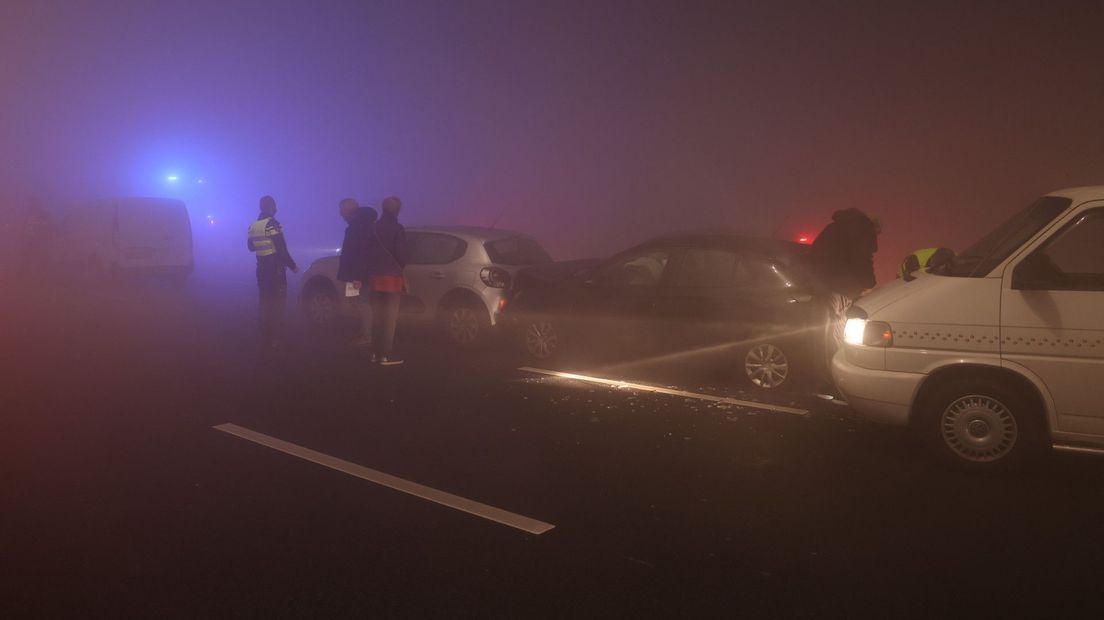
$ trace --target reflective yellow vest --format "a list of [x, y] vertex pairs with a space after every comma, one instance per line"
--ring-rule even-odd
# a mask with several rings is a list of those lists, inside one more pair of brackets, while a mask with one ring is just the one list
[[272, 218], [264, 218], [258, 220], [251, 224], [248, 230], [248, 248], [255, 253], [258, 257], [274, 255], [276, 252], [275, 242], [270, 238], [280, 233], [277, 227], [269, 228], [269, 224]]
[[953, 257], [953, 252], [937, 247], [918, 250], [907, 256], [906, 256], [899, 269], [897, 277], [907, 281], [912, 279], [912, 274], [917, 271], [927, 270], [930, 266], [933, 257], [941, 251], [946, 255], [940, 259], [944, 261], [949, 257]]

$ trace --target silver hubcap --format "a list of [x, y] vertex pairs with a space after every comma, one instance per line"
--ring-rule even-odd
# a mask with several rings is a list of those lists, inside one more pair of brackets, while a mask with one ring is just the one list
[[959, 456], [972, 462], [992, 462], [1004, 457], [1015, 445], [1018, 435], [1018, 428], [1012, 413], [1000, 402], [990, 397], [979, 395], [971, 395], [960, 398], [949, 405], [942, 415], [941, 428], [943, 438], [947, 446]]
[[323, 293], [319, 293], [311, 296], [308, 305], [308, 314], [312, 321], [319, 324], [326, 323], [334, 316], [334, 307], [333, 300], [327, 295]]
[[558, 345], [558, 338], [554, 327], [552, 323], [548, 321], [538, 321], [530, 323], [526, 331], [526, 348], [530, 355], [539, 359], [545, 359], [552, 356]]
[[469, 344], [475, 341], [478, 335], [479, 329], [479, 323], [478, 318], [472, 310], [466, 307], [458, 307], [453, 310], [450, 319], [450, 330], [453, 341], [460, 344]]
[[788, 359], [781, 349], [771, 344], [760, 344], [750, 349], [745, 358], [745, 370], [748, 378], [755, 385], [762, 388], [770, 389], [778, 387], [784, 383], [788, 376], [789, 368]]

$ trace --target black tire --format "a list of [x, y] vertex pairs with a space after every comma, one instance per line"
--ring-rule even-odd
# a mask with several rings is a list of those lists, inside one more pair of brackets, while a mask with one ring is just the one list
[[544, 316], [535, 316], [522, 321], [519, 337], [522, 350], [528, 358], [539, 361], [553, 360], [562, 356], [564, 347], [567, 343], [567, 337], [562, 322], [552, 317]]
[[317, 327], [323, 327], [334, 324], [338, 315], [338, 305], [340, 301], [330, 285], [319, 283], [313, 283], [307, 287], [301, 298], [301, 308], [309, 323]]
[[791, 347], [778, 341], [761, 341], [739, 348], [735, 363], [737, 380], [746, 385], [759, 390], [772, 391], [792, 385], [794, 370], [794, 355]]
[[454, 347], [465, 349], [475, 347], [484, 341], [490, 329], [490, 320], [487, 312], [481, 303], [465, 300], [458, 300], [449, 303], [444, 306], [440, 321], [446, 341]]
[[1045, 452], [1047, 441], [1046, 426], [1037, 399], [1019, 389], [992, 379], [964, 380], [950, 381], [935, 388], [918, 406], [914, 428], [924, 448], [939, 462], [958, 469], [980, 473], [1018, 470], [1027, 466]]

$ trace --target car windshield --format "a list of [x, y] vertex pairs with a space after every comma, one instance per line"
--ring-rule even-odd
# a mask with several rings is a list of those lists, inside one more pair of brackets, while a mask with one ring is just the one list
[[485, 242], [485, 248], [492, 262], [499, 265], [514, 266], [524, 266], [551, 263], [553, 258], [533, 239], [525, 237], [512, 237], [505, 239]]
[[1016, 250], [1066, 210], [1072, 203], [1071, 199], [1052, 196], [1046, 196], [1039, 199], [995, 229], [961, 253], [936, 272], [942, 275], [957, 277], [984, 277]]

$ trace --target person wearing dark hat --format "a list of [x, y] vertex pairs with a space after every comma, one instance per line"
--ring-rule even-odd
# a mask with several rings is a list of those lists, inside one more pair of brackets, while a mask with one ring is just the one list
[[268, 350], [277, 349], [282, 345], [284, 316], [287, 298], [287, 286], [286, 269], [298, 274], [299, 268], [289, 254], [281, 225], [275, 218], [277, 209], [275, 200], [267, 195], [260, 198], [260, 213], [256, 221], [249, 226], [247, 246], [256, 256], [256, 273], [259, 295], [259, 327], [262, 346]]
[[809, 257], [811, 269], [820, 286], [817, 298], [823, 314], [823, 331], [816, 339], [822, 384], [817, 393], [832, 400], [837, 393], [830, 372], [832, 358], [843, 343], [843, 331], [847, 311], [857, 298], [876, 284], [873, 257], [878, 249], [877, 238], [881, 231], [881, 225], [878, 219], [858, 209], [852, 208], [834, 212], [831, 221], [817, 237], [811, 248]]
[[353, 297], [360, 314], [361, 322], [359, 333], [353, 344], [359, 348], [366, 349], [373, 344], [373, 316], [370, 292], [365, 284], [368, 280], [368, 258], [374, 239], [373, 227], [378, 218], [377, 211], [368, 207], [361, 207], [353, 198], [345, 198], [339, 202], [339, 213], [347, 224], [342, 244], [337, 275], [337, 280], [346, 283], [346, 296]]

